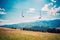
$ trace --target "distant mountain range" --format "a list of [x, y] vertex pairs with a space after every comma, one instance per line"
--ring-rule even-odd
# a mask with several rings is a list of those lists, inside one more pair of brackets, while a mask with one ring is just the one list
[[55, 20], [43, 21], [39, 21], [39, 20], [34, 22], [22, 23], [9, 25], [4, 25], [1, 27], [6, 27], [11, 28], [9, 27], [20, 28], [29, 28], [35, 26], [37, 26], [42, 27], [40, 26], [46, 27], [50, 27], [55, 28], [60, 27], [60, 19], [57, 19]]
[[[38, 31], [47, 32], [47, 31], [51, 32], [49, 31], [57, 32], [55, 31], [60, 32], [60, 19], [57, 19], [55, 20], [43, 21], [38, 21], [25, 23], [14, 24], [10, 25], [3, 25], [2, 27], [10, 28], [15, 29], [21, 29], [25, 30]], [[54, 29], [59, 28], [59, 30], [58, 31]]]

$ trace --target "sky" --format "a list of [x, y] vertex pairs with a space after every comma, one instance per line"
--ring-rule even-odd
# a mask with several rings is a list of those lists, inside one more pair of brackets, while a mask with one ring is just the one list
[[[31, 22], [39, 20], [47, 20], [60, 19], [60, 17], [59, 19], [60, 13], [56, 13], [59, 12], [60, 12], [59, 9], [60, 11], [60, 0], [0, 0], [0, 21], [3, 21], [0, 23], [1, 24], [2, 23], [3, 25], [5, 20], [6, 20], [8, 21], [4, 23], [8, 23], [6, 24], [10, 23], [18, 23], [27, 22]], [[41, 19], [38, 18], [41, 17]], [[24, 17], [23, 18], [23, 16], [24, 16]]]

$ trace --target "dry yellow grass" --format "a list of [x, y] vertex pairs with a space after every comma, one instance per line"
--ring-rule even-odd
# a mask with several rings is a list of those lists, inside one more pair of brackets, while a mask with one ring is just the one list
[[4, 28], [0, 28], [0, 40], [60, 40], [60, 34], [52, 33], [47, 33], [39, 32], [27, 31], [18, 29], [14, 29]]

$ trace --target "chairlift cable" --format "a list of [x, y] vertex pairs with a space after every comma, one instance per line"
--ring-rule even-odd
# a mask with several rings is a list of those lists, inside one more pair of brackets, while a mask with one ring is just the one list
[[41, 19], [41, 9], [39, 15], [40, 15], [39, 19]]
[[22, 12], [21, 16], [24, 17], [23, 13], [23, 9]]

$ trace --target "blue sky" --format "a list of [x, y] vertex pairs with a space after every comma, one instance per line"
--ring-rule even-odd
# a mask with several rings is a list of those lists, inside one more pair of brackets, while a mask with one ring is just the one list
[[[16, 22], [18, 21], [18, 22], [22, 21], [20, 22], [27, 21], [34, 21], [39, 20], [40, 12], [40, 11], [45, 5], [46, 3], [47, 5], [53, 1], [49, 0], [0, 0], [0, 8], [4, 8], [5, 9], [5, 13], [7, 14], [0, 14], [0, 19], [3, 20], [8, 20]], [[42, 15], [42, 18], [47, 20], [47, 18], [48, 16], [48, 19], [52, 19], [57, 18], [55, 19], [59, 18], [60, 15], [58, 14], [57, 16], [53, 16], [46, 14], [48, 13], [42, 12], [41, 17]], [[56, 5], [56, 8], [60, 7], [60, 0], [56, 0], [56, 3], [53, 5]], [[20, 16], [22, 15], [22, 10], [23, 12], [24, 17]], [[31, 10], [32, 10], [32, 11], [31, 12]]]

